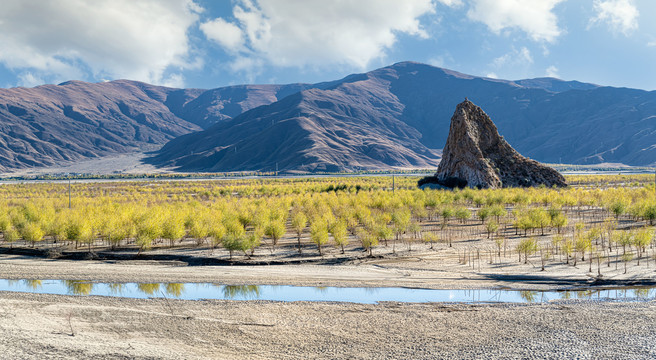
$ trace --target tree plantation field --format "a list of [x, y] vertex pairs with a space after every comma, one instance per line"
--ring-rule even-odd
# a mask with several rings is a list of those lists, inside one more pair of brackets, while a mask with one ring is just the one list
[[560, 189], [543, 188], [486, 190], [465, 189], [453, 191], [416, 189], [417, 176], [229, 180], [71, 183], [41, 183], [5, 184], [1, 186], [0, 227], [4, 252], [33, 248], [45, 250], [53, 256], [65, 251], [146, 254], [152, 250], [203, 249], [208, 256], [227, 261], [254, 262], [259, 259], [288, 261], [299, 258], [320, 259], [326, 256], [344, 259], [434, 253], [433, 259], [470, 266], [477, 271], [481, 266], [507, 263], [528, 264], [547, 270], [551, 265], [586, 266], [589, 272], [602, 273], [608, 268], [621, 272], [632, 266], [656, 266], [653, 242], [656, 211], [653, 178], [649, 175], [577, 176], [567, 178], [573, 186]]
[[[570, 187], [558, 189], [447, 190], [417, 190], [418, 176], [384, 176], [167, 181], [71, 182], [63, 182], [0, 184], [0, 277], [39, 288], [61, 278], [69, 295], [0, 291], [0, 349], [7, 358], [251, 359], [294, 358], [356, 359], [515, 358], [654, 358], [654, 302], [642, 298], [635, 301], [601, 301], [570, 298], [566, 291], [555, 301], [541, 302], [538, 290], [581, 290], [580, 285], [591, 294], [606, 286], [652, 282], [656, 261], [653, 244], [656, 202], [652, 175], [568, 176]], [[364, 287], [375, 296], [378, 287], [453, 289], [517, 288], [537, 302], [528, 304], [484, 303], [495, 299], [478, 298], [475, 304], [382, 302], [371, 304], [340, 302], [237, 300], [181, 300], [178, 296], [187, 289], [177, 283], [224, 285], [302, 285], [324, 290], [328, 287]], [[144, 295], [159, 294], [162, 298], [134, 299], [117, 296], [85, 296], [98, 282], [112, 283], [118, 288], [133, 282]], [[624, 291], [640, 297], [642, 289]]]

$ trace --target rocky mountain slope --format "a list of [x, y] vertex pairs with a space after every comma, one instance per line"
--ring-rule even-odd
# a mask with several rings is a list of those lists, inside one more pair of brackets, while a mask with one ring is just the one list
[[259, 85], [234, 86], [210, 90], [169, 88], [122, 80], [95, 84], [73, 81], [58, 85], [46, 85], [33, 88], [0, 89], [0, 170], [40, 166], [156, 148], [167, 143], [149, 162], [158, 166], [174, 166], [187, 171], [275, 170], [298, 170], [323, 171], [419, 167], [436, 168], [447, 136], [453, 107], [467, 97], [486, 110], [508, 142], [521, 153], [541, 162], [587, 164], [606, 162], [639, 165], [656, 165], [656, 92], [622, 88], [603, 87], [591, 84], [547, 78], [512, 81], [476, 77], [418, 63], [404, 62], [363, 74], [354, 74], [343, 79], [319, 84]]
[[429, 149], [421, 141], [421, 133], [403, 121], [404, 105], [389, 90], [389, 83], [385, 78], [351, 77], [335, 85], [301, 91], [273, 104], [256, 108], [228, 121], [215, 124], [206, 131], [190, 134], [174, 140], [167, 144], [152, 161], [158, 165], [175, 166], [184, 171], [199, 171], [276, 170], [333, 171], [367, 169], [384, 169], [392, 167], [427, 168], [435, 166], [439, 158], [439, 151]]
[[97, 84], [78, 81], [71, 81], [57, 85], [46, 85], [33, 88], [0, 89], [0, 170], [4, 171], [29, 167], [45, 166], [85, 159], [159, 148], [164, 143], [178, 136], [207, 127], [216, 122], [228, 119], [252, 108], [269, 103], [308, 87], [307, 85], [255, 85], [237, 86], [210, 90], [166, 88], [133, 81], [119, 80]]
[[640, 165], [656, 164], [656, 92], [619, 88], [601, 87], [596, 85], [548, 78], [512, 81], [476, 77], [418, 63], [404, 62], [363, 74], [354, 75], [328, 85], [302, 91], [278, 102], [246, 112], [227, 122], [219, 123], [204, 131], [183, 136], [168, 143], [151, 162], [160, 165], [175, 166], [184, 171], [274, 170], [276, 161], [280, 170], [341, 170], [419, 167], [435, 167], [439, 161], [439, 153], [446, 140], [453, 107], [467, 97], [486, 109], [510, 144], [521, 153], [541, 162], [591, 164], [606, 162]]

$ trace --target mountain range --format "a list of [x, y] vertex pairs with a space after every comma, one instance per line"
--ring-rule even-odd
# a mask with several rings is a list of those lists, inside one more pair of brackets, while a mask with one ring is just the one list
[[181, 135], [200, 130], [259, 106], [270, 103], [309, 87], [305, 85], [251, 85], [235, 86], [210, 90], [192, 89], [177, 89], [151, 85], [134, 81], [118, 80], [104, 83], [89, 83], [78, 81], [70, 81], [57, 85], [45, 85], [32, 88], [22, 88], [0, 89], [0, 170], [7, 171], [24, 168], [46, 166], [146, 150], [156, 150], [168, 141]]
[[232, 86], [209, 90], [168, 88], [124, 80], [93, 84], [76, 81], [30, 88], [0, 89], [0, 168], [5, 170], [48, 165], [143, 150], [159, 149], [146, 162], [183, 171], [298, 170], [307, 171], [345, 171], [362, 169], [435, 168], [439, 161], [455, 106], [467, 98], [485, 110], [506, 140], [522, 154], [542, 162], [579, 164], [618, 163], [630, 165], [656, 165], [656, 92], [545, 78], [511, 81], [472, 76], [419, 63], [403, 62], [362, 74], [354, 74], [339, 80], [317, 84], [251, 85]]

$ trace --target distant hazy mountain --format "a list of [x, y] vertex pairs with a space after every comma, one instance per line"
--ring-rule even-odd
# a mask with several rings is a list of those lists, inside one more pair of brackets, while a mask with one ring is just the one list
[[467, 97], [489, 114], [507, 141], [521, 153], [539, 161], [586, 164], [609, 162], [636, 165], [656, 164], [656, 92], [622, 88], [603, 87], [591, 84], [547, 78], [512, 81], [477, 77], [417, 63], [404, 62], [363, 74], [354, 74], [340, 80], [316, 84], [230, 86], [211, 90], [166, 88], [125, 80], [94, 84], [76, 81], [32, 88], [0, 89], [0, 170], [20, 169], [149, 149], [168, 143], [150, 161], [156, 165], [173, 166], [189, 171], [274, 170], [277, 165], [280, 170], [342, 170], [420, 167], [435, 168], [448, 133], [449, 121], [457, 104]]
[[225, 87], [199, 92], [195, 90], [194, 94], [199, 94], [189, 101], [189, 90], [177, 90], [165, 100], [165, 105], [177, 116], [205, 128], [210, 126], [217, 122], [230, 119], [250, 109], [275, 102], [289, 95], [314, 87], [314, 85], [304, 84], [291, 84], [287, 85], [242, 85]]
[[273, 170], [277, 164], [280, 170], [332, 170], [377, 169], [395, 167], [436, 167], [439, 160], [440, 149], [444, 146], [455, 105], [467, 97], [486, 111], [492, 118], [507, 141], [522, 154], [543, 162], [590, 164], [608, 162], [642, 165], [656, 164], [656, 92], [608, 87], [550, 78], [513, 81], [476, 77], [418, 63], [404, 62], [305, 90], [274, 103], [248, 111], [228, 121], [218, 123], [204, 131], [182, 136], [169, 142], [151, 162], [160, 165], [177, 166], [180, 170], [195, 171]]

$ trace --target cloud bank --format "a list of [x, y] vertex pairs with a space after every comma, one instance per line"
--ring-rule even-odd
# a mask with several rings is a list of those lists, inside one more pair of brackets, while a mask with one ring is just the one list
[[611, 30], [617, 33], [623, 33], [626, 37], [638, 28], [638, 20], [639, 12], [632, 0], [609, 0], [603, 1], [599, 0], [595, 0], [593, 7], [596, 14], [591, 20], [590, 25], [604, 23], [610, 26]]
[[468, 18], [474, 21], [482, 22], [492, 31], [498, 34], [502, 31], [508, 29], [517, 29], [523, 31], [533, 40], [538, 41], [554, 42], [557, 37], [561, 35], [562, 31], [558, 26], [556, 16], [553, 12], [554, 7], [564, 0], [472, 0], [470, 8], [467, 13]]
[[[646, 20], [639, 25], [645, 27], [638, 32], [639, 8], [645, 20], [653, 9], [635, 0], [587, 0], [581, 4], [565, 0], [227, 0], [220, 6], [207, 0], [6, 0], [0, 5], [0, 75], [5, 75], [2, 86], [31, 86], [74, 79], [97, 81], [125, 78], [163, 85], [209, 87], [256, 80], [269, 82], [298, 81], [309, 76], [337, 75], [367, 70], [376, 65], [405, 60], [422, 61], [441, 66], [460, 66], [477, 63], [469, 72], [484, 71], [494, 76], [558, 74], [558, 69], [548, 66], [556, 63], [566, 73], [568, 60], [554, 58], [562, 55], [562, 47], [572, 46], [570, 41], [558, 41], [563, 38], [572, 40], [582, 28], [601, 30], [588, 32], [581, 38], [607, 37], [606, 28], [616, 34], [632, 38], [653, 49], [656, 45]], [[573, 11], [580, 16], [581, 10], [588, 18], [572, 20], [572, 16], [558, 17]], [[473, 45], [479, 48], [476, 59], [469, 59]], [[207, 9], [201, 8], [198, 3], [208, 4]]]
[[190, 51], [187, 29], [197, 21], [200, 8], [190, 0], [99, 0], [89, 1], [79, 0], [57, 1], [25, 0], [4, 0], [0, 10], [0, 62], [16, 73], [21, 85], [29, 86], [49, 81], [56, 81], [92, 77], [97, 79], [108, 78], [128, 78], [157, 84], [182, 85], [182, 74], [171, 72], [199, 65], [189, 59]]
[[[219, 45], [227, 52], [234, 56], [233, 69], [241, 70], [264, 63], [285, 67], [318, 67], [329, 65], [341, 64], [363, 69], [374, 59], [383, 58], [388, 50], [395, 44], [399, 35], [404, 34], [427, 39], [427, 34], [420, 24], [420, 17], [436, 12], [432, 0], [357, 0], [325, 1], [281, 0], [240, 0], [233, 7], [233, 19], [217, 18], [203, 23], [200, 27], [205, 36]], [[451, 0], [441, 0], [446, 6], [459, 6], [461, 1]]]

